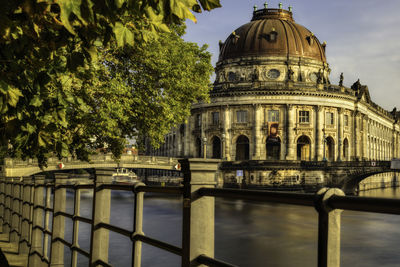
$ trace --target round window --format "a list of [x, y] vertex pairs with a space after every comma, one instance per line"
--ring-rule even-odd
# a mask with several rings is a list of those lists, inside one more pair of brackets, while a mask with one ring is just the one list
[[268, 71], [267, 76], [270, 79], [277, 79], [280, 75], [280, 71], [276, 69], [272, 69]]
[[310, 80], [313, 82], [317, 82], [318, 77], [317, 74], [318, 73], [311, 73], [309, 76]]
[[229, 72], [228, 77], [229, 81], [233, 82], [234, 81], [236, 80], [236, 74], [233, 72]]

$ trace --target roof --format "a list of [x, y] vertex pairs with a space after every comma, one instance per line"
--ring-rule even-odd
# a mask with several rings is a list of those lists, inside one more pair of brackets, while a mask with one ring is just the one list
[[309, 30], [303, 26], [296, 23], [292, 17], [292, 12], [281, 9], [262, 9], [253, 12], [253, 18], [249, 23], [245, 24], [238, 28], [229, 35], [225, 42], [220, 44], [220, 54], [219, 61], [234, 58], [250, 56], [292, 56], [309, 58], [324, 62], [326, 62], [325, 51], [325, 44], [321, 44], [315, 35]]

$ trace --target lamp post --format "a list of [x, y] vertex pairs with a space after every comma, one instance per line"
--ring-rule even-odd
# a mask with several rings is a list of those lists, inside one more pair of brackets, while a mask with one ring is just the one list
[[226, 160], [225, 153], [225, 140], [226, 136], [225, 133], [222, 133], [221, 137], [222, 141], [222, 159], [225, 160]]
[[203, 139], [203, 156], [205, 160], [207, 157], [207, 149], [206, 145], [207, 139], [205, 136]]

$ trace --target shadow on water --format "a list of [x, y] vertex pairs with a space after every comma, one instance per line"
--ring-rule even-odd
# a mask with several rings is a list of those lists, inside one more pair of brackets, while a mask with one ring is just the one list
[[[217, 198], [215, 213], [215, 257], [239, 266], [257, 267], [272, 266], [317, 266], [317, 214], [314, 208], [279, 204], [268, 204], [250, 201], [232, 200]], [[398, 228], [400, 221], [400, 216], [344, 211], [342, 216], [341, 251], [342, 262], [341, 266], [375, 266], [399, 266], [400, 258], [400, 232]], [[144, 217], [143, 230], [146, 235], [180, 247], [181, 243], [182, 211], [182, 202], [180, 197], [170, 197], [148, 194], [144, 200]], [[134, 201], [133, 194], [113, 194], [111, 206], [111, 224], [130, 230], [133, 230], [133, 213]], [[129, 239], [121, 235], [112, 233], [110, 237], [109, 259], [112, 265], [118, 267], [130, 266], [132, 255], [132, 244]], [[151, 266], [172, 267], [180, 266], [180, 258], [172, 254], [144, 244], [143, 248], [142, 263], [143, 267]], [[400, 190], [388, 188], [361, 192], [360, 196], [385, 197], [400, 197]], [[80, 222], [80, 234], [79, 243], [82, 248], [89, 250], [90, 246], [90, 225]], [[91, 197], [83, 197], [81, 205], [81, 215], [91, 218]], [[67, 223], [68, 229], [66, 239], [72, 241], [72, 223]], [[68, 210], [73, 211], [73, 198], [70, 194], [67, 202]], [[87, 261], [84, 257], [80, 257], [78, 266], [87, 266]], [[66, 252], [65, 260], [69, 263], [70, 255]]]

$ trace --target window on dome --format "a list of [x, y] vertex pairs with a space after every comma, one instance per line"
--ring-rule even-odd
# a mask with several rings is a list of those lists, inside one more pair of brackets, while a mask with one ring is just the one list
[[314, 72], [310, 74], [309, 77], [312, 82], [317, 82], [318, 76], [318, 74]]
[[280, 75], [280, 71], [276, 69], [272, 69], [268, 71], [267, 76], [270, 79], [277, 79]]
[[229, 72], [228, 75], [228, 80], [232, 82], [236, 80], [236, 74], [233, 72]]
[[299, 123], [309, 123], [309, 111], [299, 111]]

